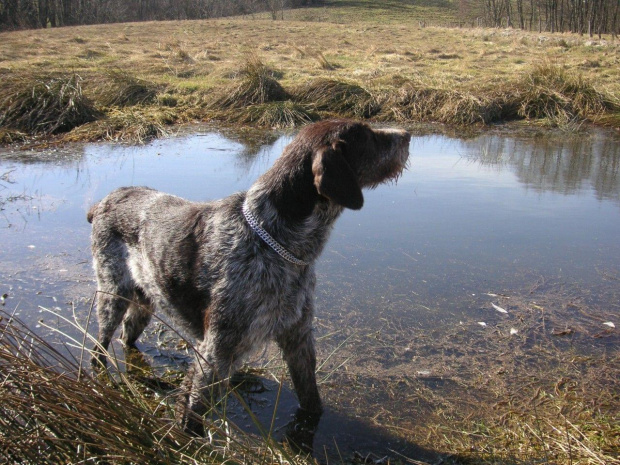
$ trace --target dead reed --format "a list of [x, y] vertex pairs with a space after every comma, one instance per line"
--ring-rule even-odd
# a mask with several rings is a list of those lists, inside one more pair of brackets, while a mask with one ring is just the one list
[[382, 119], [388, 120], [393, 119], [404, 122], [413, 121], [435, 121], [447, 124], [456, 125], [490, 124], [502, 118], [502, 104], [496, 100], [493, 96], [483, 92], [475, 93], [467, 91], [460, 91], [419, 82], [410, 81], [405, 83], [389, 96], [382, 110]]
[[517, 101], [519, 116], [529, 119], [545, 119], [558, 126], [571, 121], [589, 119], [598, 117], [609, 111], [617, 110], [617, 106], [610, 97], [599, 91], [579, 73], [571, 73], [559, 66], [545, 63], [536, 66], [520, 80], [516, 84], [516, 88], [513, 92]]
[[248, 124], [259, 127], [279, 129], [284, 128], [291, 128], [312, 122], [317, 119], [317, 115], [307, 109], [307, 105], [303, 105], [288, 101], [279, 101], [260, 104], [252, 105], [238, 112], [235, 121], [242, 124]]
[[106, 116], [96, 121], [81, 126], [66, 134], [61, 138], [65, 142], [90, 141], [106, 140], [107, 141], [142, 144], [154, 139], [170, 135], [169, 126], [176, 121], [176, 115], [164, 108], [160, 110], [131, 108], [127, 109], [115, 109], [109, 110]]

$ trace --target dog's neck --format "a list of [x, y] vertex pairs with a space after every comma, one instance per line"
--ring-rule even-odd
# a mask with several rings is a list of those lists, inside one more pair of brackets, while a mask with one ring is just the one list
[[305, 262], [311, 263], [320, 255], [328, 238], [334, 223], [344, 208], [334, 204], [328, 200], [318, 199], [310, 213], [298, 219], [291, 219], [290, 215], [282, 214], [270, 196], [269, 191], [258, 182], [247, 192], [244, 202], [245, 209], [255, 218], [261, 228], [265, 230], [276, 241], [296, 258]]
[[309, 263], [299, 259], [291, 253], [268, 233], [260, 224], [260, 221], [252, 212], [246, 201], [243, 202], [242, 209], [242, 213], [246, 221], [252, 230], [268, 245], [280, 256], [289, 262], [299, 266], [308, 266]]

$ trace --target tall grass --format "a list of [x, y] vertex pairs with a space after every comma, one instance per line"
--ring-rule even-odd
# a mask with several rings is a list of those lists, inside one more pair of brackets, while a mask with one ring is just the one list
[[153, 103], [159, 91], [159, 87], [153, 83], [137, 77], [126, 71], [118, 69], [114, 69], [106, 72], [102, 79], [94, 86], [93, 93], [96, 95], [97, 103], [104, 106], [113, 106], [122, 107]]
[[[0, 462], [32, 464], [93, 463], [123, 464], [132, 463], [166, 464], [277, 463], [307, 463], [303, 457], [292, 456], [269, 438], [257, 438], [242, 432], [227, 420], [215, 421], [209, 425], [207, 438], [199, 438], [183, 432], [173, 421], [168, 397], [153, 401], [152, 396], [126, 376], [116, 379], [109, 376], [95, 376], [80, 368], [82, 362], [68, 350], [51, 344], [30, 330], [24, 323], [4, 312], [0, 312], [0, 397]], [[73, 340], [79, 347], [81, 342]]]
[[307, 106], [288, 101], [281, 101], [262, 104], [252, 105], [239, 112], [235, 122], [246, 124], [251, 124], [260, 127], [279, 129], [282, 128], [290, 128], [309, 123], [316, 119], [316, 114], [308, 110]]
[[393, 119], [404, 122], [411, 121], [435, 121], [447, 124], [458, 125], [488, 124], [500, 120], [502, 115], [501, 104], [492, 96], [483, 92], [475, 93], [464, 91], [460, 91], [420, 82], [408, 81], [398, 91], [389, 96], [382, 112], [383, 119], [388, 120]]

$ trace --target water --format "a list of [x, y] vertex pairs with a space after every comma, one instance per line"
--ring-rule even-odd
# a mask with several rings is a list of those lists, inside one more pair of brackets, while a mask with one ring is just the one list
[[[436, 332], [438, 328], [484, 328], [481, 323], [504, 330], [518, 322], [509, 319], [520, 309], [517, 299], [532, 296], [569, 313], [557, 315], [571, 319], [570, 305], [560, 304], [561, 299], [587, 306], [593, 318], [579, 322], [589, 331], [604, 331], [603, 319], [620, 325], [617, 289], [620, 272], [620, 145], [611, 133], [597, 132], [575, 136], [523, 136], [490, 133], [467, 141], [439, 136], [413, 137], [409, 168], [397, 183], [365, 192], [365, 206], [360, 212], [346, 211], [339, 220], [318, 266], [317, 330], [320, 360], [330, 359], [323, 371], [333, 370], [336, 380], [343, 369], [335, 360], [346, 360], [346, 347], [333, 358], [328, 355], [353, 333], [365, 345], [372, 334], [381, 334], [382, 345], [369, 347], [371, 363], [351, 363], [351, 367], [403, 367], [400, 373], [415, 370], [413, 374], [444, 373], [434, 364], [405, 365], [402, 358], [410, 351], [408, 335]], [[58, 151], [0, 152], [0, 293], [7, 294], [4, 307], [50, 338], [60, 338], [49, 325], [71, 334], [76, 332], [38, 307], [53, 309], [70, 318], [74, 312], [83, 322], [95, 289], [90, 263], [89, 226], [84, 217], [90, 205], [118, 186], [145, 185], [194, 200], [216, 199], [246, 188], [273, 163], [292, 136], [271, 135], [248, 144], [206, 131], [137, 147], [102, 144], [72, 146]], [[345, 395], [360, 394], [360, 388], [332, 387], [326, 379], [327, 407], [316, 441], [333, 442], [334, 436], [344, 448], [396, 447], [401, 439], [384, 439], [381, 432], [347, 414]], [[368, 415], [383, 400], [369, 388], [363, 388], [356, 415]], [[155, 358], [162, 355], [158, 338], [152, 331], [144, 336], [142, 349]], [[601, 339], [581, 338], [584, 349], [618, 343], [614, 332]], [[403, 416], [403, 425], [417, 421], [415, 411]], [[507, 316], [493, 310], [491, 303], [510, 308]], [[295, 402], [289, 391], [288, 408]], [[358, 346], [356, 355], [367, 354]]]

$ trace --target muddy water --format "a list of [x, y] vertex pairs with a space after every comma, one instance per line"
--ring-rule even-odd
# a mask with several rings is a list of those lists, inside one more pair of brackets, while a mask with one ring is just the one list
[[[382, 456], [388, 449], [424, 457], [413, 439], [369, 420], [383, 401], [369, 381], [364, 385], [365, 370], [387, 373], [385, 377], [420, 376], [444, 385], [448, 368], [406, 356], [417, 349], [409, 344], [411, 334], [435, 334], [438, 328], [471, 328], [472, 332], [496, 328], [496, 332], [517, 331], [510, 314], [518, 310], [517, 297], [534, 296], [549, 303], [549, 294], [539, 295], [540, 288], [553, 289], [557, 301], [566, 294], [576, 309], [591, 308], [593, 317], [584, 323], [587, 334], [601, 333], [608, 337], [575, 339], [586, 350], [617, 345], [617, 335], [608, 323], [620, 324], [618, 298], [620, 259], [620, 144], [613, 134], [597, 132], [575, 136], [487, 134], [466, 141], [439, 136], [421, 136], [412, 138], [410, 166], [396, 185], [382, 186], [365, 194], [365, 207], [359, 212], [347, 211], [339, 220], [318, 266], [317, 329], [323, 386], [327, 409], [314, 442], [317, 453], [334, 453], [335, 442], [340, 452], [371, 451]], [[56, 329], [75, 336], [78, 332], [40, 307], [85, 321], [95, 288], [90, 267], [89, 226], [85, 219], [88, 206], [118, 186], [145, 185], [195, 200], [216, 199], [246, 188], [272, 164], [292, 135], [266, 135], [249, 143], [198, 129], [193, 134], [136, 147], [101, 144], [73, 146], [61, 150], [31, 152], [3, 150], [0, 154], [0, 294], [6, 294], [2, 308], [16, 315], [50, 339], [62, 340]], [[154, 364], [180, 366], [188, 359], [160, 326], [145, 333], [141, 347]], [[277, 389], [254, 398], [252, 406], [269, 422]], [[294, 409], [294, 396], [287, 390], [280, 406], [278, 420], [285, 423]], [[417, 411], [398, 411], [399, 425], [407, 426], [419, 420]], [[354, 372], [359, 380], [344, 386], [337, 374]], [[559, 303], [563, 318], [570, 320], [572, 306]], [[363, 341], [352, 356], [346, 349], [353, 340]], [[363, 343], [370, 340], [382, 340], [366, 351]], [[428, 354], [434, 353], [430, 337]]]

